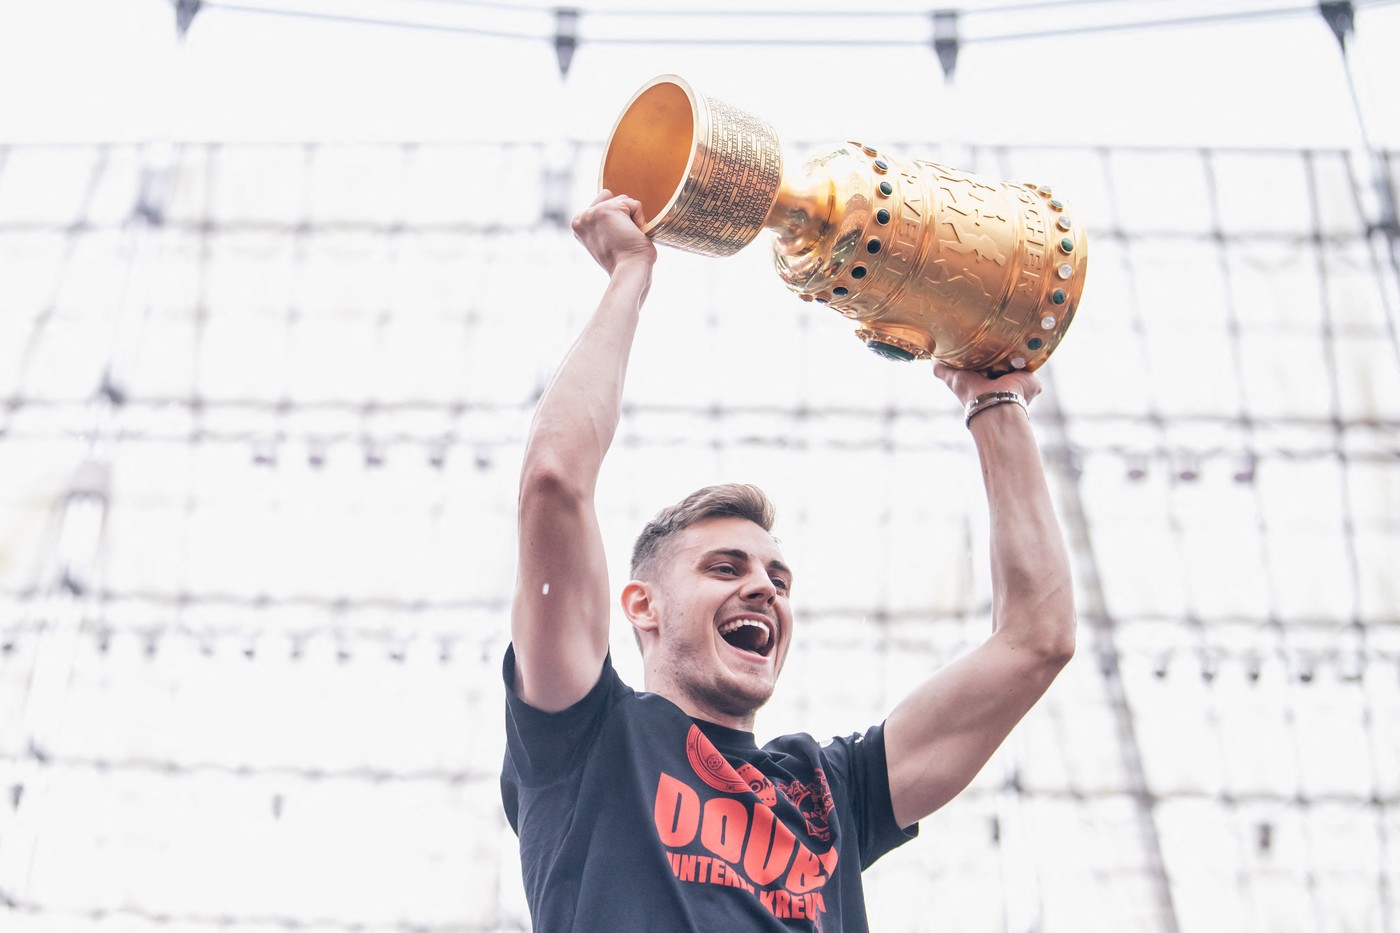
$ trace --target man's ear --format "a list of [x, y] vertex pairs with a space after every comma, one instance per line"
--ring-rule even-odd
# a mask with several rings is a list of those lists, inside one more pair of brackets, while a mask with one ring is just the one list
[[655, 632], [660, 627], [657, 609], [650, 584], [633, 579], [623, 589], [621, 595], [622, 608], [630, 624], [639, 632]]

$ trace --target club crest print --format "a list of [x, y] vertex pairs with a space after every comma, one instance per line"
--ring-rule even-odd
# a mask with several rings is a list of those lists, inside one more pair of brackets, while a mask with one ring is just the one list
[[737, 769], [721, 754], [697, 726], [691, 725], [687, 738], [687, 756], [697, 775], [709, 786], [728, 793], [741, 793], [751, 790], [767, 807], [775, 806], [777, 801], [776, 792], [771, 782], [754, 767], [746, 762]]
[[795, 780], [789, 783], [780, 782], [781, 791], [802, 812], [810, 837], [823, 841], [831, 841], [831, 834], [829, 819], [834, 802], [830, 789], [822, 769], [815, 769], [814, 774], [815, 780], [813, 784], [807, 784]]

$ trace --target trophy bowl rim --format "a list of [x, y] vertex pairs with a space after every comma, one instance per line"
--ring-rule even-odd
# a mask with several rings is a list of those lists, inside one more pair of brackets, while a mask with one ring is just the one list
[[[619, 133], [637, 103], [645, 96], [660, 86], [669, 85], [678, 88], [686, 97], [691, 109], [691, 137], [685, 166], [664, 204], [651, 216], [643, 215], [642, 232], [651, 235], [666, 220], [684, 192], [685, 182], [693, 169], [698, 147], [695, 142], [700, 135], [705, 115], [702, 111], [702, 97], [688, 80], [674, 73], [664, 73], [653, 77], [637, 89], [622, 108], [611, 129], [605, 142], [599, 169], [599, 190], [609, 190], [606, 183], [610, 156]], [[627, 194], [630, 192], [612, 191], [613, 194]]]

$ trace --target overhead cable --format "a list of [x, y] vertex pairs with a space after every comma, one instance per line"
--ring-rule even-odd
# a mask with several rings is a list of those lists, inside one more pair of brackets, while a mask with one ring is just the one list
[[[573, 29], [597, 17], [607, 20], [633, 20], [662, 15], [662, 11], [596, 10], [576, 7], [520, 8], [496, 4], [470, 4], [474, 7], [508, 9], [516, 13], [549, 13], [557, 28], [529, 30], [408, 18], [365, 16], [273, 5], [205, 0], [203, 9], [279, 16], [340, 23], [410, 29], [510, 40], [560, 43], [560, 25]], [[800, 46], [930, 47], [936, 37], [895, 34], [786, 35], [768, 30], [762, 35], [704, 35], [687, 32], [640, 35], [570, 33], [568, 40], [577, 45]], [[1095, 22], [1045, 29], [980, 33], [975, 31], [959, 37], [962, 44], [1009, 42], [1108, 33], [1205, 26], [1317, 16], [1317, 4], [1296, 5], [1182, 16], [1166, 16]], [[857, 16], [867, 19], [922, 18], [936, 24], [939, 16], [963, 18], [985, 13], [1040, 8], [1020, 4], [1001, 8], [916, 11], [857, 11], [667, 10], [665, 14], [721, 22], [740, 16], [791, 20], [807, 28], [826, 20], [835, 21]], [[1370, 0], [1356, 5], [1360, 9], [1391, 5], [1400, 0]], [[561, 19], [556, 15], [562, 9], [570, 15]]]

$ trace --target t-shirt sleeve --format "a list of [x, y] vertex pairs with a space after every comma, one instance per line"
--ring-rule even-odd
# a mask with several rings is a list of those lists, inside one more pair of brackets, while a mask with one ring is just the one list
[[862, 871], [883, 855], [918, 835], [918, 823], [902, 829], [896, 822], [890, 792], [883, 729], [883, 725], [876, 725], [864, 733], [831, 740], [823, 749], [824, 757], [846, 790], [844, 808], [858, 838]]
[[577, 769], [596, 735], [607, 710], [619, 695], [627, 690], [612, 666], [610, 654], [605, 657], [597, 682], [583, 698], [567, 709], [552, 714], [533, 707], [518, 696], [513, 687], [515, 679], [515, 651], [510, 645], [506, 652], [502, 670], [506, 697], [506, 775], [525, 786], [542, 786], [550, 784]]

